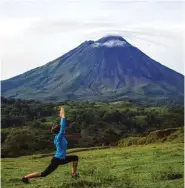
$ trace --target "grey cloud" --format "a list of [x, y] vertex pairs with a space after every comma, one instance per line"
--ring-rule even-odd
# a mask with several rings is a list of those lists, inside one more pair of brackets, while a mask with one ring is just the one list
[[80, 30], [85, 29], [102, 28], [109, 27], [113, 27], [119, 24], [115, 22], [83, 22], [71, 20], [69, 21], [64, 20], [60, 20], [58, 21], [43, 21], [37, 22], [33, 24], [28, 28], [26, 32], [28, 33], [37, 34], [49, 34], [61, 32], [72, 31]]

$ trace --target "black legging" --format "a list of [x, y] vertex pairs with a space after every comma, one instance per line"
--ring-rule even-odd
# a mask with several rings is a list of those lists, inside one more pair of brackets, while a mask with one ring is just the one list
[[53, 157], [49, 166], [42, 172], [41, 173], [41, 177], [45, 177], [51, 173], [60, 165], [66, 164], [69, 163], [73, 161], [78, 161], [78, 156], [74, 155], [70, 155], [72, 156], [66, 156], [66, 159], [61, 159], [54, 157]]

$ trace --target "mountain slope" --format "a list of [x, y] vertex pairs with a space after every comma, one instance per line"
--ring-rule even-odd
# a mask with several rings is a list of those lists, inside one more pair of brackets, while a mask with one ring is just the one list
[[84, 100], [88, 99], [95, 100], [124, 99], [142, 99], [144, 100], [148, 98], [155, 99], [176, 99], [183, 98], [184, 88], [184, 76], [166, 67], [155, 61], [146, 55], [137, 48], [128, 43], [126, 40], [119, 36], [106, 36], [97, 41], [86, 41], [74, 49], [55, 60], [25, 73], [4, 81], [2, 81], [2, 95], [10, 97], [42, 100], [57, 101], [69, 99], [74, 100]]

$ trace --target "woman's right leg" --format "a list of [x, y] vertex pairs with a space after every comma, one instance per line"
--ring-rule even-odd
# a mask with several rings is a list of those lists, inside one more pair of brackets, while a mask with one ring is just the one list
[[54, 157], [53, 157], [51, 161], [51, 164], [42, 172], [41, 173], [41, 177], [45, 177], [54, 171], [59, 165], [58, 159]]
[[27, 175], [22, 178], [22, 180], [24, 183], [28, 183], [28, 179], [41, 177], [45, 177], [54, 171], [59, 165], [59, 164], [55, 158], [52, 158], [50, 165], [42, 172], [35, 172]]
[[25, 176], [23, 177], [27, 179], [33, 178], [40, 177], [41, 177], [41, 173], [39, 172], [36, 172], [29, 174]]

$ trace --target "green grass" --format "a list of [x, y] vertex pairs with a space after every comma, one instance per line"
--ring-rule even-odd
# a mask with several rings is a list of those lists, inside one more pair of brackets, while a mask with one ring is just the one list
[[71, 163], [60, 167], [50, 175], [44, 178], [32, 179], [30, 185], [21, 184], [20, 179], [22, 176], [35, 171], [41, 171], [45, 169], [52, 158], [50, 157], [37, 158], [41, 155], [18, 157], [20, 158], [10, 158], [2, 159], [2, 178], [1, 176], [2, 184], [2, 188], [18, 188], [16, 187], [24, 188], [71, 188], [69, 187], [78, 188], [84, 187], [111, 188], [176, 188], [180, 188], [184, 186], [183, 171], [183, 163], [184, 159], [183, 150], [183, 143], [175, 143], [165, 142], [167, 143], [153, 144], [142, 146], [133, 146], [122, 148], [113, 148], [80, 152], [75, 153], [80, 157], [79, 164], [79, 171], [81, 176], [79, 179], [75, 180], [71, 178]]

